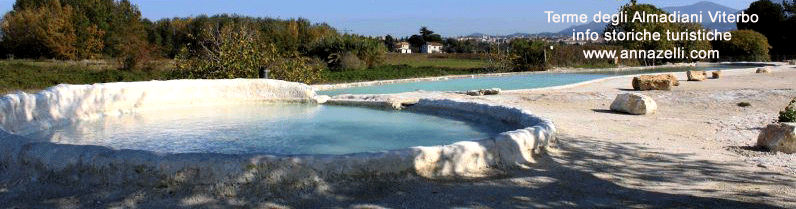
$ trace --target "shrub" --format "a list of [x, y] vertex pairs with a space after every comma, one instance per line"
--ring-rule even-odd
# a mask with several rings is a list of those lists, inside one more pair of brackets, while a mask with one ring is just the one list
[[245, 24], [232, 23], [222, 26], [210, 24], [205, 25], [204, 33], [197, 41], [200, 45], [200, 49], [194, 50], [183, 49], [177, 58], [178, 64], [178, 69], [185, 71], [187, 78], [193, 78], [227, 79], [234, 78], [255, 78], [259, 76], [259, 69], [264, 66], [268, 66], [276, 60], [276, 48], [271, 44], [261, 43], [259, 40], [259, 32]]
[[282, 80], [300, 82], [309, 84], [316, 83], [321, 81], [321, 73], [325, 66], [324, 64], [315, 62], [309, 58], [296, 55], [288, 58], [282, 58], [274, 63], [270, 68], [270, 78]]
[[123, 49], [122, 56], [120, 60], [120, 65], [119, 69], [124, 71], [139, 70], [150, 70], [154, 68], [153, 63], [154, 59], [152, 55], [156, 50], [155, 46], [144, 43], [138, 42], [130, 42], [128, 47]]
[[196, 43], [200, 43], [199, 50], [190, 50], [185, 46], [177, 56], [177, 67], [180, 73], [179, 77], [188, 78], [228, 79], [233, 78], [259, 78], [259, 70], [263, 68], [271, 69], [271, 78], [289, 81], [312, 83], [319, 81], [322, 67], [310, 64], [310, 58], [300, 56], [297, 51], [282, 52], [273, 44], [263, 41], [259, 31], [244, 23], [232, 23], [220, 26], [210, 24], [206, 26], [205, 32]]
[[769, 51], [772, 46], [769, 45], [768, 40], [763, 34], [750, 30], [738, 30], [734, 31], [731, 31], [732, 39], [729, 41], [713, 41], [713, 48], [720, 51], [723, 60], [742, 61], [770, 61]]
[[340, 59], [345, 58], [345, 55], [351, 55], [355, 56], [369, 68], [372, 68], [382, 63], [384, 59], [387, 49], [381, 41], [371, 38], [352, 35], [345, 35], [341, 36], [330, 36], [314, 41], [310, 46], [307, 55], [316, 57], [322, 59], [327, 62], [330, 69], [337, 70], [341, 70], [346, 68], [340, 67]]
[[499, 45], [490, 49], [489, 60], [490, 66], [495, 72], [522, 71], [538, 71], [547, 69], [547, 64], [545, 61], [545, 43], [546, 42], [520, 39], [511, 41], [508, 45], [504, 46]]
[[138, 64], [139, 60], [138, 60], [133, 56], [126, 56], [122, 61], [122, 65], [120, 69], [121, 70], [129, 71], [135, 69]]
[[779, 122], [796, 122], [796, 98], [794, 98], [784, 110], [779, 112]]
[[340, 69], [347, 70], [361, 70], [365, 68], [366, 68], [366, 64], [356, 56], [355, 55], [346, 53], [339, 60], [338, 66], [336, 66]]

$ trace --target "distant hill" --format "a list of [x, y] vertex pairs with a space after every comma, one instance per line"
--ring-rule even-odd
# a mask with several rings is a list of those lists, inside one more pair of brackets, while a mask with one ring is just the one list
[[714, 12], [718, 11], [722, 11], [729, 14], [734, 14], [740, 12], [739, 10], [715, 3], [706, 1], [701, 1], [692, 5], [677, 7], [669, 7], [661, 8], [665, 11], [672, 13], [677, 10], [679, 13], [692, 14], [697, 14], [702, 10], [703, 18], [703, 26], [707, 29], [716, 29], [720, 31], [728, 31], [737, 29], [737, 25], [734, 23], [714, 23], [710, 21], [710, 17], [708, 11]]
[[603, 33], [602, 32], [608, 23], [603, 23], [591, 22], [591, 23], [580, 25], [572, 26], [562, 30], [557, 33], [567, 35], [572, 33], [574, 28], [574, 31], [581, 32], [585, 32], [586, 30], [595, 31], [599, 33]]
[[535, 35], [537, 34], [533, 34], [517, 32], [512, 34], [506, 35], [509, 37], [526, 37]]
[[[738, 29], [735, 23], [715, 23], [711, 22], [707, 11], [715, 12], [720, 11], [733, 14], [741, 11], [739, 10], [715, 3], [706, 1], [701, 1], [691, 5], [675, 7], [665, 7], [660, 9], [670, 13], [677, 11], [682, 14], [698, 14], [701, 10], [703, 13], [703, 26], [707, 29], [716, 29], [722, 31], [728, 31]], [[599, 23], [593, 22], [587, 24], [572, 26], [558, 32], [560, 34], [568, 35], [572, 33], [574, 29], [579, 32], [583, 32], [589, 29], [592, 31], [603, 31], [607, 23]]]
[[471, 34], [463, 37], [481, 37], [486, 35], [487, 34], [479, 33], [473, 33]]
[[555, 33], [545, 32], [535, 34], [527, 33], [517, 32], [512, 34], [504, 35], [489, 35], [482, 33], [473, 33], [469, 35], [464, 36], [460, 36], [462, 37], [479, 38], [484, 36], [495, 37], [511, 38], [514, 37], [520, 37], [541, 36], [550, 36], [555, 35]]

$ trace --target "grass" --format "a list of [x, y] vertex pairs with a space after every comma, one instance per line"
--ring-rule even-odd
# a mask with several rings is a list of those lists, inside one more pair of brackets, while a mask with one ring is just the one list
[[382, 65], [371, 69], [357, 70], [349, 70], [336, 72], [328, 71], [323, 71], [322, 76], [326, 82], [333, 83], [345, 82], [364, 81], [376, 80], [397, 79], [410, 78], [452, 75], [486, 73], [488, 72], [483, 68], [457, 68], [447, 67], [425, 66], [412, 66], [404, 64], [401, 65]]
[[385, 56], [384, 65], [407, 65], [413, 67], [442, 67], [452, 69], [461, 69], [484, 68], [488, 66], [488, 62], [482, 55], [460, 54], [421, 54], [415, 53], [411, 54], [389, 53]]
[[785, 110], [781, 111], [780, 110], [778, 121], [781, 122], [796, 122], [796, 98], [794, 98], [785, 108]]
[[138, 71], [124, 71], [105, 66], [95, 66], [91, 67], [80, 64], [58, 61], [41, 61], [19, 60], [6, 60], [0, 62], [0, 93], [4, 94], [19, 91], [31, 92], [36, 91], [62, 83], [73, 84], [85, 84], [130, 81], [138, 81], [162, 79], [166, 78], [166, 71], [154, 71], [150, 72]]
[[596, 64], [585, 64], [575, 65], [571, 67], [575, 68], [594, 69], [609, 68], [613, 68], [617, 67], [617, 65], [608, 63], [598, 63]]
[[[31, 93], [60, 84], [86, 84], [116, 82], [157, 80], [165, 80], [172, 79], [171, 70], [165, 66], [173, 66], [173, 61], [165, 60], [158, 62], [160, 70], [144, 71], [129, 71], [119, 70], [112, 61], [63, 61], [41, 60], [0, 60], [0, 95], [20, 91]], [[465, 63], [480, 63], [478, 59], [460, 58], [447, 58], [443, 57], [429, 58], [426, 54], [417, 55], [413, 54], [409, 56], [403, 56], [392, 61], [400, 60], [409, 63], [413, 60], [427, 60], [413, 65], [403, 64], [389, 64], [378, 66], [372, 69], [335, 71], [324, 70], [321, 75], [324, 81], [330, 83], [377, 80], [411, 78], [436, 76], [487, 73], [482, 64], [471, 66]], [[449, 67], [444, 65], [453, 65], [456, 67]]]
[[[138, 70], [127, 71], [119, 69], [119, 61], [110, 60], [67, 61], [49, 60], [0, 60], [0, 95], [20, 91], [32, 93], [36, 91], [60, 84], [85, 84], [132, 81], [164, 80], [173, 79], [177, 75], [173, 75], [174, 60], [156, 60], [154, 66], [155, 70], [146, 71]], [[321, 75], [324, 82], [331, 83], [378, 80], [411, 78], [452, 75], [488, 73], [488, 62], [482, 54], [405, 54], [391, 53], [386, 56], [384, 64], [371, 69], [334, 71], [324, 70]]]

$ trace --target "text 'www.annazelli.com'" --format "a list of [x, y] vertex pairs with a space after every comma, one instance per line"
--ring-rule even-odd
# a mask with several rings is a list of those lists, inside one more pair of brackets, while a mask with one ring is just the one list
[[688, 58], [695, 59], [719, 59], [719, 50], [692, 50], [687, 52], [687, 50], [681, 47], [676, 47], [670, 50], [583, 50], [584, 57], [588, 59], [612, 59], [616, 58], [625, 59], [684, 59]]

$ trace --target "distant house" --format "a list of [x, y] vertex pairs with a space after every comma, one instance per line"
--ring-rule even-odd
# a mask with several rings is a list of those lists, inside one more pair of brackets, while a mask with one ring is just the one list
[[434, 42], [428, 42], [421, 47], [421, 52], [424, 53], [439, 53], [443, 52], [441, 50], [442, 45], [440, 43]]
[[405, 53], [412, 53], [412, 51], [410, 48], [410, 44], [407, 42], [399, 42], [395, 44], [395, 50], [396, 52]]

